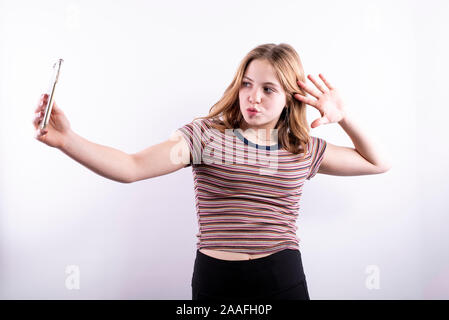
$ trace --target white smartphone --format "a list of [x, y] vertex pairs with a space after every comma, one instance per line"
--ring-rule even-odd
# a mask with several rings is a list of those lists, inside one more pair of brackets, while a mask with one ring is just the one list
[[53, 71], [52, 76], [50, 82], [49, 88], [47, 91], [48, 97], [47, 104], [45, 108], [43, 121], [41, 121], [40, 128], [42, 130], [46, 128], [50, 119], [53, 103], [56, 85], [58, 81], [61, 67], [63, 60], [64, 59], [57, 59], [59, 60], [55, 62], [53, 66]]

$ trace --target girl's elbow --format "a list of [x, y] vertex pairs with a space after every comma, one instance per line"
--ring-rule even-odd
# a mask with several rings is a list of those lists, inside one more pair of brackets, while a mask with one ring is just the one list
[[385, 173], [389, 171], [392, 167], [392, 164], [391, 163], [388, 163], [384, 164], [380, 166], [378, 166], [379, 170], [378, 168], [378, 173]]

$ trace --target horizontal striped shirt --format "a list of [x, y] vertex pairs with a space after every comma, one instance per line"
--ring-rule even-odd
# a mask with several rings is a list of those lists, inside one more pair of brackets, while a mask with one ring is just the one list
[[296, 155], [276, 145], [264, 146], [255, 144], [244, 137], [240, 129], [228, 129], [223, 133], [212, 127], [210, 119], [197, 119], [178, 129], [190, 148], [190, 163], [185, 166], [191, 166], [194, 180], [195, 201], [199, 228], [197, 249], [205, 248], [215, 250], [253, 254], [274, 253], [284, 249], [299, 249], [299, 239], [296, 234], [299, 203], [304, 182], [315, 176], [322, 160], [327, 143], [324, 139], [310, 136], [309, 147], [305, 158], [300, 160], [302, 153]]

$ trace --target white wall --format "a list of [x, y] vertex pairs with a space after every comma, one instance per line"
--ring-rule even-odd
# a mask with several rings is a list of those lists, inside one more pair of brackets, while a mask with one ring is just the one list
[[[62, 153], [35, 140], [31, 120], [39, 97], [47, 88], [52, 63], [59, 57], [65, 59], [55, 99], [69, 119], [74, 131], [91, 141], [133, 153], [164, 140], [176, 129], [207, 112], [219, 99], [230, 82], [239, 62], [248, 51], [262, 43], [289, 43], [298, 51], [307, 74], [323, 73], [343, 94], [359, 124], [388, 151], [394, 161], [393, 169], [382, 175], [347, 177], [318, 175], [305, 185], [301, 202], [298, 234], [311, 299], [449, 299], [449, 268], [447, 232], [448, 149], [443, 142], [448, 114], [447, 67], [448, 46], [446, 37], [449, 6], [447, 1], [214, 1], [19, 1], [5, 0], [0, 3], [0, 38], [0, 299], [191, 299], [190, 284], [195, 256], [197, 227], [191, 168], [132, 184], [120, 184], [95, 174]], [[312, 134], [335, 144], [352, 146], [351, 140], [337, 123], [312, 129]], [[80, 290], [67, 290], [66, 266], [77, 265], [80, 272]], [[379, 288], [370, 289], [367, 285], [373, 275], [370, 266], [379, 271]], [[320, 115], [318, 111], [309, 109], [309, 124]]]

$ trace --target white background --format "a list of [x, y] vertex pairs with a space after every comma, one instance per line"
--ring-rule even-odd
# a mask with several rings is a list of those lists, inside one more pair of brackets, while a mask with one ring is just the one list
[[[167, 139], [172, 132], [197, 117], [205, 115], [220, 98], [232, 79], [239, 63], [247, 52], [263, 43], [289, 43], [300, 55], [306, 74], [322, 73], [340, 90], [358, 123], [393, 158], [393, 169], [382, 175], [343, 177], [318, 174], [304, 185], [298, 222], [301, 251], [311, 299], [449, 299], [448, 190], [448, 149], [445, 143], [448, 113], [447, 60], [449, 48], [447, 40], [449, 5], [448, 1], [187, 1], [7, 1], [0, 2], [0, 56], [0, 299], [191, 299], [191, 280], [196, 247], [197, 226], [191, 168], [160, 177], [131, 184], [121, 184], [99, 176], [57, 150], [35, 140], [32, 119], [39, 97], [47, 88], [53, 62], [60, 57], [64, 59], [55, 100], [66, 114], [74, 131], [91, 141], [130, 153], [134, 153]], [[353, 146], [350, 139], [337, 123], [311, 129], [311, 134], [338, 145]], [[72, 290], [66, 288], [66, 266], [79, 266], [81, 288]], [[370, 288], [371, 267], [378, 269], [379, 288]], [[319, 116], [318, 111], [308, 107], [309, 124]]]

